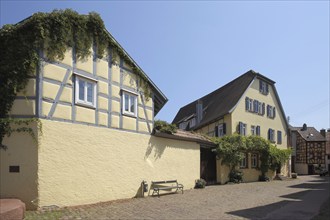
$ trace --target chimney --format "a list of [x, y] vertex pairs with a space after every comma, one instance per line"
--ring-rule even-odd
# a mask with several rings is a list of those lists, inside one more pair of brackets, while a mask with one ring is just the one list
[[302, 128], [301, 131], [306, 131], [307, 129], [307, 125], [308, 124], [304, 123]]
[[321, 129], [320, 132], [323, 137], [326, 137], [326, 130], [325, 129]]
[[203, 102], [200, 100], [198, 100], [196, 106], [196, 115], [197, 123], [195, 124], [199, 124], [202, 119], [203, 115]]

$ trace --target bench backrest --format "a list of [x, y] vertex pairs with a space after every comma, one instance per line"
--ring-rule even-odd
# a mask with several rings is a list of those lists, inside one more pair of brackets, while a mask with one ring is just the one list
[[177, 180], [169, 180], [167, 181], [152, 181], [152, 184], [162, 184], [173, 183], [177, 183]]

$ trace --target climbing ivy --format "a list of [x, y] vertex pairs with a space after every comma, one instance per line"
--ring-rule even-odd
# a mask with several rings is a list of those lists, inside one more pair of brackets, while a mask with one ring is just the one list
[[176, 133], [177, 131], [177, 126], [175, 124], [171, 124], [165, 121], [160, 120], [156, 120], [154, 123], [154, 128], [159, 131], [162, 132], [170, 134]]
[[213, 142], [217, 145], [216, 152], [218, 157], [222, 159], [222, 164], [225, 164], [229, 166], [231, 172], [234, 172], [237, 166], [242, 159], [245, 153], [259, 153], [259, 158], [261, 163], [259, 168], [261, 172], [261, 179], [265, 179], [265, 176], [269, 169], [274, 171], [282, 166], [289, 158], [291, 154], [291, 149], [280, 149], [273, 145], [267, 140], [259, 136], [249, 136], [247, 137], [236, 134], [231, 135], [227, 135], [223, 137], [219, 138], [213, 138]]
[[[142, 71], [134, 65], [129, 56], [123, 51], [115, 40], [110, 35], [105, 28], [104, 23], [99, 14], [92, 12], [87, 15], [81, 15], [70, 9], [64, 10], [55, 10], [50, 13], [35, 13], [30, 17], [14, 25], [10, 24], [4, 25], [0, 30], [0, 49], [1, 53], [0, 60], [0, 133], [0, 146], [2, 146], [3, 137], [13, 131], [9, 126], [13, 121], [9, 119], [9, 114], [16, 96], [17, 92], [23, 91], [27, 84], [29, 78], [35, 77], [40, 61], [40, 53], [43, 52], [49, 60], [64, 60], [65, 52], [69, 47], [74, 48], [75, 53], [77, 60], [82, 60], [91, 55], [90, 49], [93, 45], [96, 50], [96, 55], [99, 59], [103, 57], [108, 47], [112, 48], [114, 52], [124, 59], [126, 63], [131, 66], [133, 70], [144, 82], [149, 82]], [[148, 83], [143, 83], [144, 87], [144, 93], [149, 99], [150, 95], [150, 89]]]

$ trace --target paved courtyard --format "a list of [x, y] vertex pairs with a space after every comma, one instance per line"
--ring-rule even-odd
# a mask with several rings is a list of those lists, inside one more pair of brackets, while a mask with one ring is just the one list
[[158, 197], [148, 197], [101, 203], [77, 207], [67, 208], [56, 210], [49, 212], [27, 212], [26, 219], [300, 219], [309, 219], [318, 213], [320, 207], [329, 197], [329, 177], [309, 176], [299, 176], [298, 179], [283, 181], [259, 182], [225, 185], [208, 186], [204, 189], [194, 189], [184, 191], [184, 194], [171, 194]]

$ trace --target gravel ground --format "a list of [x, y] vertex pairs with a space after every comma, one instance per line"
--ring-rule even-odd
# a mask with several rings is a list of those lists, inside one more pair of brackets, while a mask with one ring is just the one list
[[[309, 176], [301, 176], [296, 179], [292, 179], [284, 181], [259, 182], [209, 186], [204, 189], [185, 190], [183, 194], [170, 194], [159, 197], [150, 197], [122, 200], [75, 207], [71, 207], [50, 211], [30, 211], [26, 212], [26, 219], [274, 219], [281, 219], [281, 210], [285, 211], [299, 209], [299, 219], [304, 216], [309, 219], [318, 213], [323, 201], [312, 201], [313, 205], [317, 207], [312, 210], [305, 209], [308, 205], [308, 201], [304, 201], [304, 197], [310, 200], [318, 195], [312, 196], [316, 192], [324, 194], [329, 198], [329, 177]], [[283, 219], [287, 218], [290, 213], [288, 213]], [[290, 219], [298, 219], [294, 217]]]

